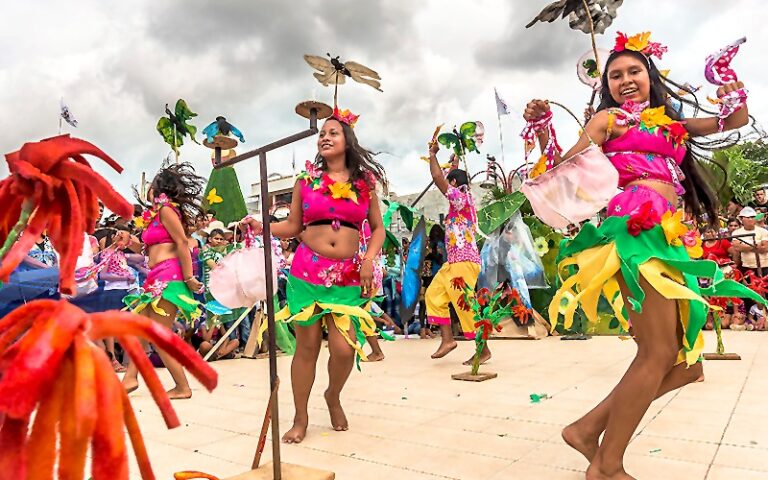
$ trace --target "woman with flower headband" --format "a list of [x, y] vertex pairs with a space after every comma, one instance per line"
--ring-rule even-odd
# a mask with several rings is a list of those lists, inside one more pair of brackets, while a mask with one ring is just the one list
[[[593, 143], [599, 146], [619, 173], [619, 187], [624, 189], [609, 202], [606, 219], [598, 228], [589, 223], [562, 248], [561, 272], [574, 264], [579, 270], [566, 279], [550, 304], [550, 318], [555, 320], [562, 297], [574, 297], [566, 312], [566, 325], [572, 321], [574, 310], [580, 302], [590, 321], [597, 321], [597, 302], [601, 293], [608, 299], [625, 328], [631, 327], [638, 347], [636, 357], [617, 386], [597, 407], [563, 430], [563, 439], [590, 461], [586, 479], [632, 479], [623, 469], [623, 455], [634, 431], [653, 399], [701, 378], [703, 370], [699, 362], [703, 341], [700, 331], [706, 320], [707, 305], [702, 296], [756, 296], [735, 282], [725, 280], [714, 262], [690, 260], [702, 248], [695, 229], [689, 231], [675, 207], [681, 195], [686, 210], [699, 219], [717, 222], [717, 198], [697, 163], [696, 150], [711, 146], [692, 139], [727, 130], [734, 130], [747, 124], [746, 92], [741, 82], [725, 83], [718, 91], [718, 97], [737, 100], [742, 104], [717, 117], [682, 118], [682, 112], [672, 106], [673, 99], [698, 111], [698, 103], [680, 97], [668, 84], [683, 88], [661, 75], [650, 56], [661, 57], [667, 48], [649, 40], [650, 33], [629, 37], [620, 33], [603, 71], [600, 105], [576, 145], [562, 157], [557, 150], [552, 155], [555, 164], [579, 155]], [[556, 144], [551, 127], [551, 113], [548, 102], [535, 99], [528, 104], [523, 117], [536, 128], [542, 151]], [[699, 290], [696, 277], [711, 278], [710, 288]], [[557, 207], [567, 219], [567, 201]], [[728, 66], [719, 62], [718, 70]]]
[[[300, 174], [293, 190], [288, 220], [271, 224], [271, 233], [279, 238], [301, 237], [302, 242], [295, 251], [287, 281], [287, 306], [276, 315], [276, 320], [293, 321], [296, 333], [296, 351], [293, 358], [291, 372], [295, 409], [294, 426], [282, 437], [285, 443], [300, 443], [305, 436], [308, 424], [308, 400], [315, 377], [316, 365], [321, 346], [323, 327], [327, 329], [330, 358], [328, 362], [329, 384], [325, 396], [334, 430], [343, 431], [348, 429], [348, 423], [340, 402], [340, 393], [353, 367], [355, 358], [366, 360], [363, 348], [366, 336], [375, 335], [375, 324], [368, 311], [371, 296], [377, 291], [374, 281], [374, 262], [384, 242], [385, 234], [376, 191], [376, 182], [386, 183], [384, 171], [371, 152], [360, 146], [353, 129], [357, 116], [336, 108], [332, 117], [324, 122], [317, 141], [318, 153], [313, 163], [307, 162], [305, 171]], [[255, 233], [261, 233], [261, 223], [252, 218], [247, 221]], [[370, 227], [370, 241], [360, 241]]]
[[[185, 227], [189, 219], [193, 219], [200, 210], [197, 200], [203, 191], [206, 180], [196, 175], [188, 163], [166, 167], [156, 175], [148, 191], [148, 198], [152, 205], [145, 213], [141, 220], [142, 236], [150, 269], [140, 295], [127, 296], [124, 300], [133, 311], [147, 316], [169, 328], [173, 325], [178, 311], [188, 321], [200, 316], [199, 304], [194, 298], [193, 292], [201, 291], [202, 285], [193, 275], [193, 265]], [[181, 365], [163, 351], [158, 350], [159, 355], [175, 382], [175, 387], [168, 392], [169, 398], [174, 399], [191, 398], [192, 392]], [[123, 383], [128, 393], [138, 388], [138, 369], [132, 361], [123, 379]]]

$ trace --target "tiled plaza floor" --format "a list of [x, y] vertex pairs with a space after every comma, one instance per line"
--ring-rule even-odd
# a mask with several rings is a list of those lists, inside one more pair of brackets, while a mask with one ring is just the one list
[[[310, 426], [306, 440], [301, 445], [281, 446], [283, 461], [335, 471], [339, 480], [496, 479], [574, 480], [583, 478], [587, 462], [563, 443], [559, 434], [561, 428], [590, 408], [614, 386], [633, 356], [634, 344], [608, 336], [581, 342], [564, 342], [552, 337], [538, 341], [492, 341], [493, 359], [483, 370], [497, 372], [499, 378], [481, 383], [451, 381], [450, 375], [466, 370], [459, 362], [470, 355], [471, 343], [464, 342], [444, 360], [430, 360], [438, 340], [401, 340], [383, 345], [388, 358], [382, 363], [362, 364], [362, 372], [353, 372], [342, 397], [351, 424], [348, 432], [332, 432], [322, 394], [327, 385], [326, 350], [321, 353], [317, 379], [310, 402]], [[768, 480], [768, 333], [724, 332], [727, 350], [741, 354], [742, 361], [709, 361], [705, 367], [706, 381], [666, 395], [653, 404], [628, 449], [626, 468], [639, 479]], [[202, 470], [224, 478], [250, 469], [268, 395], [268, 361], [241, 359], [215, 363], [220, 376], [218, 388], [211, 394], [195, 383], [193, 400], [174, 402], [183, 426], [168, 432], [146, 389], [141, 388], [132, 397], [158, 479], [170, 479], [177, 470]], [[290, 357], [279, 358], [282, 383], [279, 403], [282, 432], [290, 427], [293, 411], [290, 387]], [[532, 405], [530, 393], [546, 393], [552, 398]], [[714, 349], [714, 334], [707, 332], [707, 351]], [[166, 371], [159, 372], [165, 383], [170, 381]], [[269, 443], [263, 459], [272, 457]], [[130, 474], [139, 479], [135, 465]]]

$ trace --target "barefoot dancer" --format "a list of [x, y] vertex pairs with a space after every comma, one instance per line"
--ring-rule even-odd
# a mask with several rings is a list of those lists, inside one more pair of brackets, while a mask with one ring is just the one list
[[[464, 292], [451, 287], [451, 280], [455, 277], [462, 277], [466, 283], [474, 289], [480, 270], [481, 259], [475, 240], [475, 229], [477, 218], [473, 199], [469, 189], [467, 171], [455, 168], [445, 177], [435, 154], [440, 150], [437, 142], [431, 142], [430, 147], [430, 171], [435, 184], [449, 201], [449, 210], [445, 219], [446, 225], [446, 238], [447, 260], [434, 277], [425, 293], [428, 323], [440, 326], [441, 342], [436, 352], [430, 356], [434, 359], [442, 358], [456, 348], [457, 344], [452, 335], [449, 305], [453, 304], [466, 338], [473, 339], [475, 335], [473, 313], [457, 306], [457, 302]], [[481, 354], [480, 363], [490, 360], [491, 354], [487, 344]], [[463, 363], [471, 364], [473, 357]]]
[[[293, 238], [301, 234], [302, 242], [295, 252], [287, 282], [287, 306], [276, 315], [276, 320], [294, 321], [297, 344], [291, 367], [291, 374], [295, 408], [294, 426], [282, 437], [285, 443], [300, 443], [305, 436], [308, 425], [308, 400], [315, 378], [316, 365], [321, 346], [323, 326], [327, 329], [330, 358], [328, 362], [329, 385], [325, 393], [333, 429], [337, 431], [348, 430], [348, 424], [340, 402], [341, 391], [353, 367], [355, 357], [367, 359], [362, 349], [366, 337], [375, 334], [375, 323], [366, 310], [373, 293], [373, 260], [383, 245], [385, 234], [377, 196], [375, 190], [377, 181], [386, 186], [384, 171], [374, 159], [372, 153], [360, 146], [352, 128], [357, 117], [335, 109], [334, 115], [324, 123], [317, 142], [318, 152], [314, 164], [309, 162], [294, 186], [290, 212], [286, 221], [271, 224], [272, 234], [280, 238]], [[366, 219], [370, 225], [371, 236], [364, 256], [359, 257], [360, 235]], [[261, 233], [261, 224], [252, 218], [248, 221], [256, 233]]]
[[[666, 85], [672, 81], [662, 77], [649, 55], [664, 53], [666, 48], [639, 35], [629, 40], [621, 34], [603, 72], [601, 103], [579, 141], [564, 157], [569, 158], [588, 147], [591, 139], [603, 150], [619, 173], [621, 192], [608, 204], [608, 218], [598, 227], [588, 223], [562, 250], [566, 265], [578, 265], [578, 273], [566, 279], [550, 306], [550, 318], [556, 318], [561, 299], [567, 293], [576, 294], [576, 300], [583, 303], [591, 321], [595, 321], [596, 303], [601, 292], [611, 301], [620, 320], [627, 326], [621, 307], [626, 306], [638, 350], [635, 359], [615, 389], [595, 408], [563, 431], [563, 439], [590, 461], [586, 479], [630, 479], [622, 464], [625, 450], [639, 422], [655, 398], [696, 380], [703, 374], [699, 360], [704, 341], [700, 331], [706, 320], [706, 305], [700, 294], [695, 276], [712, 278], [712, 285], [702, 293], [716, 297], [720, 287], [739, 291], [739, 296], [754, 296], [734, 282], [724, 279], [713, 261], [691, 261], [683, 242], [687, 228], [680, 223], [681, 212], [674, 213], [679, 194], [683, 198], [686, 209], [700, 220], [705, 213], [710, 224], [717, 221], [716, 197], [699, 168], [691, 148], [702, 146], [690, 138], [718, 132], [718, 118], [690, 118], [682, 123], [680, 114], [669, 102], [669, 96], [696, 109], [697, 103], [684, 99]], [[551, 115], [547, 101], [534, 100], [528, 104], [524, 116], [526, 120], [547, 120]], [[735, 129], [747, 124], [749, 115], [745, 106], [724, 119], [724, 129]], [[741, 82], [726, 85], [718, 90], [718, 96], [743, 93]], [[550, 138], [545, 127], [538, 136], [543, 149]], [[565, 213], [569, 205], [563, 204], [552, 207]], [[563, 159], [557, 154], [556, 164]]]
[[[151, 269], [143, 287], [143, 295], [136, 298], [129, 304], [134, 312], [139, 312], [171, 329], [178, 311], [188, 320], [201, 315], [193, 294], [201, 289], [202, 285], [193, 275], [192, 259], [184, 226], [187, 220], [199, 212], [197, 200], [205, 185], [205, 179], [196, 176], [190, 164], [171, 165], [160, 171], [152, 182], [147, 196], [153, 207], [146, 212], [144, 218], [145, 224], [142, 236]], [[171, 399], [191, 398], [192, 392], [181, 365], [163, 351], [158, 350], [159, 355], [175, 382], [175, 387], [167, 393]], [[126, 390], [130, 392], [138, 387], [138, 372], [135, 363], [131, 362], [123, 379]]]

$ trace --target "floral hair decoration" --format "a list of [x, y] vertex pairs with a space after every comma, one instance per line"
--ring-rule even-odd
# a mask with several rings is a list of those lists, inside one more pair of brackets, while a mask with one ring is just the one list
[[354, 128], [359, 116], [352, 113], [349, 109], [341, 110], [336, 105], [333, 111], [332, 117], [342, 123], [346, 124], [352, 128]]
[[625, 33], [617, 32], [616, 43], [612, 50], [612, 53], [621, 52], [627, 50], [639, 52], [650, 58], [652, 56], [662, 59], [663, 54], [667, 52], [668, 48], [660, 43], [650, 41], [651, 32], [644, 32], [628, 37]]

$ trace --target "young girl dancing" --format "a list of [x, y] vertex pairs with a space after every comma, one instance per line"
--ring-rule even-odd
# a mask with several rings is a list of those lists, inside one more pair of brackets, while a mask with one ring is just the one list
[[[667, 48], [649, 40], [650, 33], [629, 37], [620, 33], [615, 47], [608, 58], [602, 79], [601, 102], [577, 144], [563, 156], [568, 159], [597, 143], [619, 173], [619, 187], [624, 189], [609, 202], [606, 219], [598, 228], [589, 223], [563, 247], [561, 268], [576, 265], [579, 270], [565, 281], [550, 305], [550, 318], [557, 318], [557, 310], [564, 295], [576, 295], [566, 314], [566, 322], [580, 302], [591, 321], [596, 321], [596, 305], [601, 292], [613, 305], [617, 318], [631, 328], [638, 347], [636, 356], [618, 385], [597, 407], [563, 430], [563, 439], [590, 461], [586, 479], [632, 479], [624, 470], [623, 457], [634, 430], [654, 399], [703, 376], [699, 358], [704, 343], [700, 331], [706, 320], [707, 305], [702, 296], [726, 295], [725, 289], [740, 296], [756, 296], [723, 277], [714, 262], [691, 260], [686, 248], [701, 244], [681, 222], [682, 212], [675, 210], [681, 195], [685, 209], [697, 219], [718, 222], [716, 196], [698, 165], [693, 151], [704, 146], [692, 139], [747, 125], [749, 116], [745, 104], [720, 123], [716, 117], [683, 119], [681, 111], [672, 106], [672, 98], [697, 110], [697, 103], [680, 97], [668, 84], [681, 87], [662, 76], [650, 57], [663, 55]], [[546, 126], [553, 116], [546, 101], [532, 100], [524, 113], [525, 120]], [[740, 81], [721, 86], [717, 96], [747, 98]], [[540, 128], [538, 136], [543, 150], [550, 141], [549, 128]], [[711, 286], [700, 291], [696, 277], [711, 278]], [[557, 153], [555, 163], [563, 160]], [[569, 205], [560, 205], [565, 212]]]

